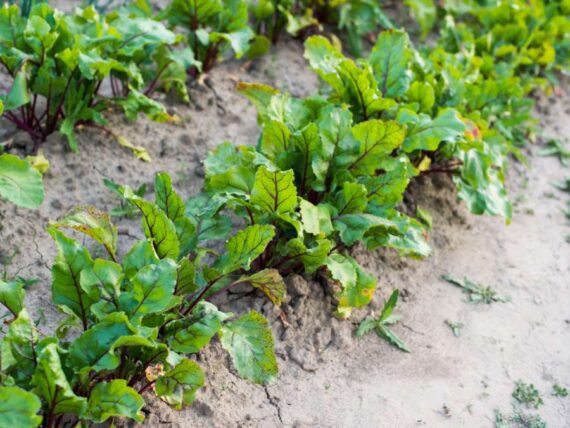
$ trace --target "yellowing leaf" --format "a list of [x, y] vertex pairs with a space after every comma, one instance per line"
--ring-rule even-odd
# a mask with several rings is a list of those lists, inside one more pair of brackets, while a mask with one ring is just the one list
[[48, 159], [44, 155], [42, 150], [39, 150], [37, 155], [33, 156], [27, 156], [26, 160], [27, 159], [32, 167], [42, 175], [46, 173], [49, 169], [50, 163]]
[[125, 137], [117, 135], [116, 138], [117, 142], [122, 146], [131, 150], [137, 158], [145, 162], [151, 162], [151, 158], [146, 149], [141, 146], [135, 146], [128, 140]]

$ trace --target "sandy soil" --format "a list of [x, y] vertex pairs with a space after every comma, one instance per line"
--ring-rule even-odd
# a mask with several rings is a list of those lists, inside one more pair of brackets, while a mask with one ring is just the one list
[[[493, 427], [495, 409], [512, 414], [511, 394], [518, 379], [535, 384], [546, 403], [538, 411], [549, 427], [570, 427], [570, 399], [550, 396], [554, 382], [570, 387], [570, 246], [565, 240], [570, 228], [561, 211], [566, 202], [565, 195], [552, 188], [552, 182], [569, 174], [556, 159], [531, 156], [531, 168], [512, 167], [510, 183], [518, 204], [512, 225], [507, 226], [499, 219], [472, 216], [455, 199], [452, 182], [445, 176], [420, 179], [410, 190], [408, 201], [431, 211], [434, 217], [433, 256], [422, 262], [402, 259], [387, 250], [370, 253], [356, 249], [358, 261], [379, 277], [380, 289], [371, 307], [354, 315], [356, 320], [378, 309], [393, 288], [402, 288], [404, 296], [397, 309], [403, 320], [394, 329], [413, 350], [410, 354], [402, 353], [372, 335], [359, 339], [354, 338], [355, 321], [339, 321], [331, 316], [333, 304], [319, 284], [298, 276], [287, 278], [291, 300], [284, 310], [292, 326], [284, 330], [276, 311], [264, 298], [230, 294], [219, 298], [221, 307], [240, 313], [253, 306], [272, 320], [280, 367], [280, 378], [267, 388], [250, 384], [236, 376], [224, 351], [216, 341], [198, 357], [207, 374], [207, 384], [192, 407], [178, 413], [148, 396], [146, 426], [199, 427], [416, 427]], [[110, 128], [149, 150], [154, 162], [143, 164], [107, 136], [90, 130], [81, 133], [79, 154], [68, 154], [60, 137], [55, 135], [43, 147], [52, 167], [46, 177], [47, 199], [39, 211], [26, 211], [0, 202], [0, 253], [5, 259], [17, 251], [7, 268], [10, 274], [36, 278], [40, 281], [28, 292], [28, 304], [35, 316], [43, 316], [43, 331], [53, 328], [61, 314], [46, 303], [50, 288], [50, 269], [56, 251], [44, 226], [78, 204], [92, 204], [107, 210], [118, 202], [102, 184], [104, 176], [132, 186], [152, 182], [155, 171], [167, 170], [174, 176], [177, 187], [186, 197], [198, 191], [203, 177], [200, 159], [218, 143], [227, 139], [239, 144], [255, 144], [258, 134], [254, 109], [233, 88], [237, 80], [269, 83], [300, 97], [314, 92], [319, 82], [306, 68], [300, 44], [289, 40], [260, 61], [247, 65], [231, 62], [220, 65], [209, 77], [207, 85], [193, 87], [190, 107], [166, 99], [169, 109], [183, 119], [179, 125], [155, 124], [143, 119], [133, 124], [110, 114]], [[445, 273], [489, 284], [512, 301], [487, 305], [469, 305], [462, 291], [439, 279]], [[565, 96], [553, 101], [542, 101], [540, 112], [545, 135], [570, 137], [570, 97]], [[1, 124], [2, 139], [13, 138], [16, 144], [26, 144], [25, 135], [11, 135], [9, 126]], [[445, 320], [464, 323], [460, 337], [454, 337]], [[119, 225], [138, 235], [137, 226], [125, 221]]]

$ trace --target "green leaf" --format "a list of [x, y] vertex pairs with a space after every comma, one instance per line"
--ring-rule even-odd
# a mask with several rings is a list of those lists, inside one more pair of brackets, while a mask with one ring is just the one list
[[304, 231], [317, 236], [327, 236], [334, 231], [331, 221], [331, 206], [326, 204], [320, 204], [316, 206], [309, 202], [303, 199], [300, 199], [300, 210], [302, 221]]
[[366, 208], [367, 204], [367, 195], [368, 193], [366, 187], [361, 184], [348, 182], [344, 182], [341, 192], [336, 195], [335, 202], [335, 206], [338, 211], [338, 216], [345, 214], [363, 213]]
[[25, 292], [23, 288], [23, 283], [19, 281], [13, 280], [6, 282], [0, 280], [0, 304], [4, 305], [16, 318], [24, 306], [24, 302]]
[[27, 208], [36, 208], [40, 206], [44, 198], [44, 189], [41, 174], [33, 168], [28, 162], [13, 155], [3, 154], [0, 157], [0, 196], [17, 205]]
[[308, 249], [300, 238], [296, 238], [287, 242], [286, 246], [288, 253], [287, 255], [292, 259], [299, 258], [303, 264], [305, 271], [309, 274], [315, 273], [319, 268], [325, 265], [329, 254], [334, 245], [330, 240], [324, 239], [320, 239], [316, 241], [316, 245]]
[[389, 298], [385, 303], [379, 318], [379, 322], [381, 323], [387, 320], [391, 315], [397, 303], [399, 296], [399, 289], [395, 289], [391, 294]]
[[104, 246], [111, 256], [116, 260], [117, 244], [118, 236], [117, 227], [112, 224], [111, 218], [107, 213], [100, 211], [94, 207], [90, 206], [82, 206], [74, 209], [71, 213], [51, 226], [61, 228], [67, 228], [75, 230], [84, 234], [92, 238]]
[[27, 80], [24, 72], [21, 71], [16, 74], [12, 87], [4, 100], [2, 100], [4, 105], [4, 110], [9, 111], [14, 110], [30, 102], [30, 93], [29, 95]]
[[180, 295], [186, 295], [194, 292], [198, 289], [198, 285], [196, 283], [196, 266], [187, 258], [185, 258], [180, 261], [177, 271], [177, 280], [175, 294]]
[[38, 332], [24, 307], [15, 320], [10, 323], [8, 330], [2, 341], [1, 351], [2, 371], [12, 376], [18, 385], [27, 386], [34, 371], [34, 366], [31, 362], [35, 361], [36, 348], [38, 340]]
[[74, 240], [65, 236], [63, 233], [54, 228], [49, 228], [48, 231], [55, 241], [58, 248], [58, 254], [52, 267], [52, 299], [55, 304], [64, 306], [76, 315], [82, 322], [85, 330], [87, 327], [87, 322], [89, 315], [89, 310], [93, 302], [80, 283], [81, 272], [85, 269], [90, 269], [93, 263], [92, 259], [87, 249]]
[[412, 14], [413, 18], [419, 23], [422, 30], [422, 38], [425, 38], [433, 27], [435, 23], [437, 15], [437, 9], [434, 0], [405, 0], [405, 5], [410, 7]]
[[191, 317], [188, 321], [189, 325], [179, 330], [173, 335], [169, 337], [168, 341], [169, 345], [173, 351], [192, 354], [197, 353], [210, 342], [211, 338], [220, 330], [223, 321], [227, 319], [228, 315], [220, 311], [212, 304], [205, 301], [200, 301], [192, 312]]
[[184, 406], [190, 405], [195, 399], [196, 391], [203, 386], [205, 378], [202, 370], [196, 362], [184, 358], [180, 363], [157, 379], [156, 384], [156, 394], [164, 401], [179, 411]]
[[241, 377], [260, 384], [267, 384], [274, 380], [277, 374], [278, 368], [274, 350], [274, 341], [270, 327], [266, 319], [256, 311], [250, 311], [238, 319], [223, 326], [220, 335], [221, 345], [231, 354], [234, 365]]
[[159, 258], [163, 259], [166, 258], [177, 259], [180, 253], [180, 243], [178, 239], [175, 226], [164, 211], [163, 211], [156, 205], [150, 202], [136, 196], [130, 192], [126, 192], [125, 197], [136, 206], [138, 207], [142, 214], [142, 219], [143, 229], [146, 237], [152, 240], [154, 249]]
[[410, 83], [411, 77], [408, 67], [411, 57], [411, 51], [409, 48], [409, 40], [407, 35], [404, 31], [391, 29], [381, 33], [369, 57], [369, 61], [373, 68], [374, 72], [380, 91], [384, 97], [395, 98], [402, 96], [407, 90]]
[[144, 420], [144, 415], [141, 410], [145, 403], [142, 397], [132, 388], [128, 386], [126, 380], [121, 379], [117, 379], [109, 382], [101, 382], [96, 384], [89, 397], [87, 411], [87, 418], [96, 423], [103, 423], [108, 419], [114, 417], [126, 417], [141, 422]]
[[249, 283], [253, 288], [257, 288], [264, 292], [274, 305], [280, 306], [283, 301], [286, 297], [286, 286], [278, 270], [274, 269], [265, 269], [248, 276], [243, 276], [238, 279], [237, 283]]
[[225, 41], [228, 42], [235, 54], [235, 57], [239, 59], [249, 51], [250, 47], [250, 43], [256, 34], [248, 27], [241, 29], [241, 30], [225, 33], [214, 32], [210, 33], [210, 41], [214, 43], [221, 41]]
[[435, 93], [433, 87], [429, 83], [425, 82], [416, 81], [411, 84], [408, 90], [406, 95], [408, 103], [412, 103], [417, 107], [416, 111], [428, 114], [430, 113], [435, 103]]
[[168, 308], [174, 294], [177, 278], [177, 266], [171, 259], [164, 259], [156, 264], [146, 266], [139, 271], [131, 280], [132, 286], [130, 293], [122, 295], [121, 300], [133, 318], [137, 319], [149, 313], [158, 313]]
[[278, 90], [268, 85], [255, 83], [238, 82], [236, 89], [250, 100], [257, 110], [258, 114], [258, 123], [261, 124], [268, 120], [268, 109], [271, 100], [275, 95], [280, 94]]
[[349, 168], [355, 175], [374, 175], [380, 162], [387, 157], [397, 148], [403, 143], [406, 132], [403, 126], [394, 121], [384, 121], [375, 119], [363, 122], [353, 127], [353, 134], [360, 145], [358, 157], [350, 164]]
[[429, 116], [423, 114], [415, 115], [403, 110], [398, 115], [398, 121], [408, 126], [408, 131], [403, 146], [403, 150], [408, 153], [417, 150], [435, 151], [441, 142], [446, 141], [453, 141], [458, 138], [463, 136], [466, 126], [454, 109], [447, 108], [440, 111], [433, 121]]
[[268, 212], [274, 214], [282, 214], [294, 211], [297, 206], [297, 193], [294, 181], [294, 174], [292, 170], [282, 172], [280, 171], [272, 172], [262, 165], [257, 171], [254, 184], [251, 195], [251, 203], [259, 206]]
[[335, 230], [337, 230], [343, 243], [349, 246], [353, 245], [364, 238], [365, 234], [373, 228], [380, 229], [383, 231], [392, 231], [397, 230], [397, 225], [393, 222], [385, 218], [371, 214], [365, 213], [361, 213], [357, 214], [348, 214], [340, 216], [334, 218], [333, 223]]
[[145, 240], [136, 242], [125, 256], [122, 263], [125, 276], [130, 279], [145, 266], [157, 264], [160, 260], [155, 251], [152, 240]]
[[383, 338], [396, 347], [401, 350], [408, 353], [411, 352], [405, 343], [390, 329], [385, 326], [377, 327], [376, 331], [379, 337]]
[[116, 368], [120, 364], [120, 359], [113, 353], [113, 346], [118, 339], [122, 337], [132, 335], [137, 333], [135, 329], [130, 324], [127, 317], [122, 313], [114, 312], [103, 319], [98, 324], [87, 330], [80, 336], [71, 343], [67, 360], [69, 367], [73, 369], [76, 373], [93, 371], [98, 372], [104, 370], [111, 370]]
[[275, 120], [271, 120], [267, 122], [263, 128], [260, 145], [261, 152], [274, 162], [288, 150], [290, 145], [291, 130], [283, 123]]
[[37, 360], [37, 366], [32, 379], [32, 383], [36, 388], [37, 394], [42, 397], [46, 403], [52, 403], [53, 407], [52, 411], [54, 415], [63, 414], [70, 414], [81, 415], [85, 410], [87, 403], [86, 399], [75, 394], [62, 368], [60, 357], [55, 343], [49, 343], [39, 354]]
[[41, 403], [38, 397], [32, 393], [15, 386], [0, 386], [0, 426], [19, 428], [33, 428], [39, 426], [43, 418], [37, 414], [41, 407]]
[[176, 192], [173, 188], [170, 176], [166, 173], [157, 173], [155, 179], [155, 187], [156, 203], [159, 208], [166, 213], [167, 217], [174, 223], [184, 217], [185, 209], [185, 205], [183, 200]]
[[240, 231], [230, 239], [226, 245], [227, 253], [219, 259], [217, 265], [222, 266], [225, 274], [241, 268], [247, 270], [250, 268], [250, 264], [262, 254], [269, 243], [273, 238], [275, 234], [275, 230], [273, 226], [267, 225], [252, 225]]

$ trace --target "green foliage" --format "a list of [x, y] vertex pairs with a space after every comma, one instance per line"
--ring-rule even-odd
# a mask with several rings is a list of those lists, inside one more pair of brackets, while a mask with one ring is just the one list
[[458, 322], [453, 322], [449, 320], [445, 320], [445, 324], [452, 330], [453, 334], [455, 337], [459, 337], [461, 333], [461, 329], [462, 329], [464, 325], [462, 323]]
[[535, 388], [533, 384], [526, 384], [520, 380], [515, 383], [516, 387], [512, 394], [513, 398], [518, 402], [524, 404], [528, 407], [533, 407], [537, 409], [543, 404], [543, 400], [540, 396], [539, 391]]
[[538, 153], [542, 156], [553, 156], [557, 157], [560, 161], [562, 165], [567, 166], [569, 165], [570, 154], [570, 150], [565, 148], [565, 144], [560, 140], [556, 139], [552, 139], [547, 141], [544, 148], [541, 149]]
[[[175, 88], [185, 97], [185, 75], [176, 79], [172, 77], [171, 68], [180, 60], [167, 58], [170, 47], [179, 41], [178, 37], [156, 21], [147, 18], [126, 16], [118, 11], [103, 17], [90, 6], [65, 15], [44, 3], [38, 3], [32, 7], [25, 18], [18, 7], [5, 5], [0, 10], [0, 61], [13, 82], [7, 93], [0, 95], [4, 105], [4, 117], [31, 136], [37, 146], [56, 130], [65, 135], [72, 150], [78, 150], [75, 130], [78, 125], [94, 125], [100, 127], [107, 123], [101, 112], [110, 104], [122, 106], [130, 118], [135, 118], [139, 111], [156, 120], [170, 120], [165, 108], [147, 97], [156, 87]], [[105, 79], [110, 79], [113, 98], [103, 97], [99, 91]]]
[[41, 407], [41, 403], [38, 397], [32, 393], [15, 386], [0, 386], [0, 424], [7, 427], [10, 426], [26, 428], [32, 428], [38, 426], [42, 420], [41, 416], [37, 415]]
[[14, 155], [6, 154], [0, 154], [0, 196], [19, 206], [27, 208], [36, 208], [40, 206], [44, 198], [44, 189], [41, 174], [32, 167], [28, 161], [20, 159]]
[[374, 331], [379, 337], [384, 339], [397, 348], [405, 352], [411, 352], [407, 346], [388, 326], [392, 325], [398, 322], [400, 318], [399, 316], [393, 314], [399, 295], [399, 290], [395, 289], [389, 298], [385, 303], [380, 315], [376, 318], [370, 317], [365, 318], [360, 324], [356, 332], [356, 337], [361, 337], [371, 331]]
[[188, 45], [195, 61], [187, 67], [196, 75], [201, 72], [207, 72], [214, 66], [220, 56], [231, 50], [236, 58], [240, 58], [253, 50], [256, 56], [263, 52], [268, 46], [263, 41], [257, 40], [254, 32], [249, 25], [247, 0], [173, 0], [162, 14], [171, 26], [183, 29], [186, 33]]
[[467, 278], [463, 280], [456, 279], [448, 275], [443, 275], [442, 279], [460, 288], [469, 295], [468, 302], [475, 304], [479, 303], [490, 304], [494, 302], [508, 302], [510, 298], [500, 296], [497, 292], [490, 287], [481, 285], [474, 282]]
[[[277, 366], [270, 325], [259, 313], [252, 311], [235, 320], [207, 301], [213, 294], [236, 284], [249, 283], [271, 295], [277, 304], [285, 297], [285, 286], [277, 271], [248, 272], [251, 264], [255, 263], [273, 237], [273, 227], [258, 225], [246, 228], [228, 239], [225, 253], [219, 256], [205, 245], [209, 242], [200, 231], [203, 224], [216, 230], [216, 223], [224, 223], [217, 210], [208, 204], [184, 203], [173, 188], [169, 175], [157, 174], [155, 185], [156, 203], [146, 200], [123, 187], [123, 196], [141, 212], [145, 239], [134, 243], [121, 260], [117, 253], [117, 230], [108, 216], [91, 207], [80, 207], [48, 227], [59, 251], [52, 268], [52, 300], [67, 316], [52, 336], [41, 336], [25, 309], [23, 283], [16, 281], [0, 281], [0, 302], [15, 317], [1, 341], [0, 395], [9, 396], [1, 401], [9, 407], [0, 416], [3, 425], [10, 421], [21, 426], [37, 426], [43, 418], [45, 426], [52, 426], [60, 418], [85, 424], [107, 422], [114, 417], [125, 417], [140, 422], [144, 419], [142, 393], [153, 387], [157, 396], [176, 409], [191, 404], [205, 380], [200, 366], [186, 356], [200, 351], [217, 333], [234, 361], [238, 373], [256, 383], [268, 383], [277, 376]], [[79, 241], [63, 233], [62, 228], [82, 234], [105, 249], [109, 258], [97, 258]]]
[[[236, 236], [254, 228], [265, 228], [269, 246], [251, 266], [258, 271], [277, 270], [283, 274], [306, 271], [326, 276], [335, 289], [339, 315], [348, 316], [352, 308], [359, 308], [370, 303], [377, 281], [364, 271], [347, 251], [359, 241], [371, 249], [382, 246], [394, 248], [403, 254], [424, 258], [430, 252], [423, 236], [424, 229], [421, 223], [397, 210], [407, 184], [416, 171], [405, 156], [392, 157], [392, 153], [404, 142], [404, 127], [393, 121], [371, 120], [354, 125], [351, 112], [347, 108], [316, 98], [296, 99], [267, 86], [241, 83], [238, 89], [256, 105], [262, 132], [257, 147], [235, 147], [228, 143], [220, 144], [205, 160], [205, 197], [219, 202], [221, 207], [232, 211], [250, 226]], [[263, 290], [274, 300], [279, 293]]]
[[557, 397], [561, 397], [564, 398], [568, 396], [568, 389], [557, 384], [554, 384], [553, 386], [552, 395]]
[[379, 28], [390, 28], [394, 26], [382, 10], [378, 1], [372, 0], [340, 0], [326, 1], [304, 0], [297, 1], [289, 0], [249, 0], [250, 16], [255, 25], [256, 32], [275, 43], [283, 31], [294, 37], [302, 37], [313, 32], [322, 32], [326, 24], [345, 32], [350, 51], [356, 55], [362, 55], [364, 49], [363, 38], [368, 35], [377, 32]]
[[[482, 73], [483, 63], [469, 55], [451, 54], [439, 48], [419, 52], [412, 47], [405, 32], [398, 30], [388, 30], [380, 34], [368, 58], [354, 61], [346, 57], [323, 37], [315, 36], [307, 39], [305, 55], [311, 67], [331, 88], [326, 93], [330, 102], [348, 106], [356, 123], [379, 119], [399, 129], [403, 136], [403, 142], [394, 147], [395, 153], [405, 155], [418, 172], [453, 172], [458, 191], [458, 196], [466, 202], [469, 209], [476, 214], [502, 215], [510, 222], [511, 207], [504, 184], [504, 172], [508, 154], [516, 151], [513, 145], [517, 133], [529, 117], [529, 106], [522, 97], [525, 93], [515, 77], [508, 77], [510, 90], [500, 92], [502, 78], [486, 78]], [[509, 113], [501, 113], [501, 107], [508, 107]]]
[[530, 414], [524, 413], [518, 409], [514, 409], [514, 413], [511, 415], [505, 415], [497, 410], [495, 412], [495, 428], [546, 428], [547, 426], [546, 422], [537, 414]]

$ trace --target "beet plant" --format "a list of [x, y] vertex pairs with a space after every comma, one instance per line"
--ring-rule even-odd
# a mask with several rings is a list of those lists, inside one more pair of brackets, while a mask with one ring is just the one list
[[[24, 292], [19, 281], [0, 282], [0, 302], [11, 314], [8, 330], [2, 339], [0, 382], [1, 407], [0, 426], [15, 424], [20, 427], [55, 427], [94, 423], [113, 422], [118, 416], [142, 422], [143, 393], [153, 391], [155, 395], [176, 409], [191, 404], [197, 391], [206, 381], [199, 364], [187, 356], [199, 353], [216, 335], [231, 356], [236, 370], [243, 377], [257, 383], [268, 383], [278, 374], [272, 334], [267, 321], [257, 312], [251, 311], [239, 317], [221, 311], [208, 300], [216, 286], [229, 287], [233, 284], [246, 283], [275, 290], [281, 295], [285, 289], [280, 277], [272, 271], [249, 273], [251, 267], [263, 252], [275, 233], [272, 225], [256, 225], [245, 228], [227, 239], [225, 252], [220, 255], [202, 246], [209, 235], [198, 225], [228, 232], [225, 221], [212, 211], [203, 210], [199, 218], [184, 215], [185, 207], [180, 197], [172, 188], [168, 177], [161, 174], [156, 179], [156, 203], [142, 199], [126, 188], [125, 195], [141, 212], [145, 239], [135, 242], [123, 257], [119, 254], [117, 230], [108, 215], [90, 207], [82, 207], [50, 225], [49, 230], [58, 248], [58, 254], [52, 267], [52, 300], [67, 316], [52, 335], [45, 335], [34, 323], [24, 305]], [[104, 248], [108, 258], [95, 258], [84, 245], [66, 234], [62, 230], [85, 234]]]
[[[72, 150], [77, 150], [76, 127], [80, 125], [102, 127], [107, 123], [102, 113], [107, 107], [115, 105], [124, 108], [127, 117], [134, 119], [139, 111], [158, 121], [170, 120], [165, 107], [144, 95], [159, 84], [167, 86], [166, 82], [159, 80], [164, 76], [159, 70], [170, 65], [167, 46], [177, 41], [176, 36], [161, 24], [145, 18], [109, 18], [107, 23], [92, 7], [77, 10], [70, 14], [64, 14], [43, 3], [38, 3], [32, 7], [27, 17], [23, 17], [18, 6], [4, 5], [0, 10], [0, 62], [12, 80], [11, 86], [5, 88], [3, 117], [31, 136], [35, 150], [55, 130], [65, 135]], [[110, 78], [112, 97], [104, 96], [102, 88]], [[178, 80], [167, 84], [184, 93], [182, 81]], [[146, 65], [150, 58], [157, 63], [153, 68]], [[151, 80], [153, 72], [157, 81]]]
[[421, 223], [397, 209], [409, 181], [417, 172], [407, 157], [392, 155], [404, 142], [405, 128], [394, 121], [371, 120], [354, 125], [351, 111], [318, 98], [296, 99], [265, 85], [241, 84], [240, 89], [257, 107], [262, 133], [257, 147], [235, 147], [229, 143], [222, 144], [208, 155], [205, 161], [205, 196], [219, 209], [231, 210], [249, 227], [275, 227], [275, 233], [266, 249], [254, 264], [255, 270], [277, 269], [283, 276], [293, 272], [315, 274], [327, 278], [338, 301], [338, 315], [348, 316], [353, 308], [359, 308], [371, 302], [377, 280], [364, 270], [349, 253], [349, 249], [360, 242], [370, 249], [389, 247], [397, 249], [400, 253], [420, 257], [426, 256], [430, 251], [424, 237], [425, 231]]
[[257, 40], [254, 32], [249, 25], [247, 0], [173, 0], [162, 14], [171, 26], [178, 28], [185, 32], [187, 39], [187, 44], [192, 51], [194, 59], [199, 62], [193, 65], [189, 70], [191, 74], [195, 76], [202, 72], [208, 72], [226, 52], [231, 51], [236, 58], [240, 58], [249, 52], [257, 54], [263, 53], [269, 46], [262, 41]]
[[250, 10], [253, 22], [257, 33], [265, 36], [275, 43], [283, 31], [294, 37], [300, 37], [324, 31], [326, 26], [331, 26], [346, 33], [349, 50], [356, 55], [362, 55], [363, 49], [363, 38], [381, 28], [392, 28], [393, 25], [384, 13], [378, 1], [370, 0], [354, 0], [326, 1], [304, 0], [300, 1], [286, 0], [250, 0]]
[[[464, 200], [471, 211], [477, 214], [503, 215], [508, 221], [511, 216], [511, 207], [504, 184], [504, 174], [507, 156], [511, 153], [518, 153], [511, 138], [517, 127], [522, 128], [529, 118], [528, 105], [523, 97], [524, 91], [516, 78], [485, 79], [475, 67], [480, 63], [457, 55], [452, 56], [441, 49], [435, 49], [426, 57], [411, 47], [406, 32], [389, 30], [380, 34], [369, 58], [356, 61], [347, 58], [323, 37], [316, 36], [307, 40], [305, 55], [316, 72], [331, 88], [324, 92], [332, 102], [347, 104], [358, 122], [373, 119], [393, 120], [404, 129], [404, 140], [397, 152], [406, 156], [415, 167], [424, 173], [443, 172], [452, 173], [460, 198]], [[518, 111], [516, 103], [524, 104]]]

